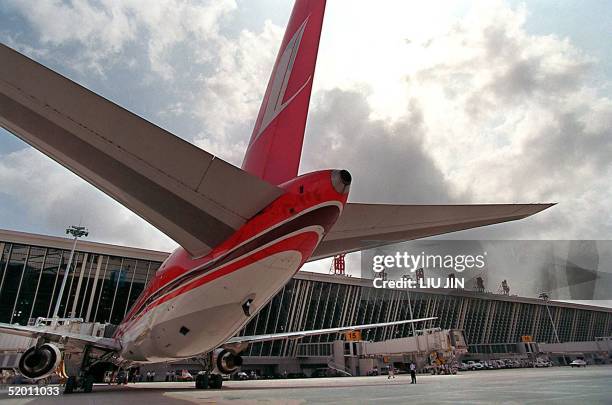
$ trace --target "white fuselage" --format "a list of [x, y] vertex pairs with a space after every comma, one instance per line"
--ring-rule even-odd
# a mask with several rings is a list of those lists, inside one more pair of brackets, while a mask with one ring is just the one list
[[[183, 358], [193, 357], [217, 348], [244, 326], [253, 315], [279, 290], [287, 283], [299, 268], [303, 260], [303, 254], [296, 249], [277, 252], [183, 293], [163, 303], [148, 311], [128, 327], [121, 338], [122, 348], [121, 357], [126, 360], [140, 363], [168, 361]], [[320, 238], [324, 229], [318, 226], [311, 226], [299, 232], [316, 232]], [[252, 299], [249, 316], [245, 315], [242, 305], [247, 299]], [[180, 333], [182, 327], [186, 329], [188, 333]], [[223, 271], [223, 267], [214, 271]]]

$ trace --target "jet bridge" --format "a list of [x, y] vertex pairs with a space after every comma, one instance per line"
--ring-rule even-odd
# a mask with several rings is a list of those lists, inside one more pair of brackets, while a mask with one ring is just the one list
[[441, 359], [447, 362], [455, 361], [459, 357], [467, 352], [467, 347], [462, 330], [433, 328], [418, 331], [416, 336], [386, 340], [378, 342], [362, 341], [348, 341], [338, 340], [333, 343], [333, 351], [330, 362], [336, 368], [354, 375], [367, 375], [376, 369], [380, 370], [391, 362], [402, 367], [414, 361], [419, 369], [430, 365], [430, 358]]

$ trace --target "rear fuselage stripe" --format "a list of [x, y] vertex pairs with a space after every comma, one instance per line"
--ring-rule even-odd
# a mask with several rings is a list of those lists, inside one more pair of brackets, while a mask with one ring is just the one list
[[129, 321], [137, 317], [154, 302], [163, 296], [177, 289], [195, 279], [208, 273], [216, 270], [228, 264], [252, 253], [264, 246], [278, 239], [307, 227], [314, 225], [320, 225], [326, 233], [334, 222], [339, 213], [339, 207], [336, 205], [328, 205], [313, 210], [292, 219], [263, 233], [246, 243], [239, 246], [225, 256], [216, 261], [212, 262], [178, 277], [153, 293], [143, 302], [139, 306], [131, 315]]

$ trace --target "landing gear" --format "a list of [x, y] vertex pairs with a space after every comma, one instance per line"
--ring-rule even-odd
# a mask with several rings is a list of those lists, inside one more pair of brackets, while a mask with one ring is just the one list
[[195, 380], [195, 389], [222, 389], [223, 379], [221, 374], [213, 373], [214, 363], [213, 353], [211, 351], [205, 358], [196, 358], [201, 364], [204, 370], [196, 375]]
[[99, 357], [91, 357], [91, 346], [86, 346], [83, 352], [76, 355], [72, 353], [72, 357], [68, 357], [68, 360], [63, 363], [61, 376], [67, 376], [64, 388], [64, 394], [71, 394], [77, 392], [90, 393], [93, 391], [95, 370], [91, 367], [101, 362], [107, 361], [112, 355], [111, 351]]
[[214, 389], [221, 389], [222, 387], [223, 380], [221, 375], [219, 374], [211, 374], [209, 378], [209, 388]]
[[205, 372], [197, 375], [195, 379], [195, 385], [196, 389], [222, 389], [223, 379], [220, 374], [216, 374]]
[[75, 388], [77, 384], [77, 380], [75, 376], [69, 376], [66, 381], [64, 389], [64, 394], [69, 394], [73, 393]]
[[83, 392], [87, 393], [91, 393], [93, 389], [94, 379], [95, 378], [91, 375], [87, 375], [83, 380], [83, 386], [82, 384], [83, 390]]
[[75, 376], [69, 376], [66, 381], [64, 389], [64, 394], [70, 394], [76, 391], [81, 390], [85, 393], [91, 393], [93, 388], [94, 381], [94, 377], [91, 375], [85, 375], [79, 378]]
[[207, 389], [209, 385], [209, 376], [207, 372], [205, 373], [201, 373], [197, 375], [195, 379], [195, 383], [196, 389]]

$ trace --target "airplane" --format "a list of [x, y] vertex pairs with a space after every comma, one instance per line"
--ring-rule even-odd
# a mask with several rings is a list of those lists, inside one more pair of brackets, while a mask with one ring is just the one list
[[296, 0], [271, 74], [241, 168], [232, 165], [141, 118], [4, 45], [0, 45], [0, 125], [144, 218], [180, 245], [161, 266], [110, 338], [77, 334], [49, 326], [27, 326], [0, 324], [0, 332], [35, 338], [36, 344], [23, 353], [18, 369], [26, 377], [36, 379], [51, 375], [61, 362], [68, 376], [65, 393], [78, 389], [90, 393], [94, 381], [88, 370], [97, 363], [108, 362], [123, 368], [144, 364], [191, 358], [201, 359], [205, 373], [195, 379], [197, 388], [222, 388], [222, 375], [234, 372], [243, 363], [240, 354], [250, 343], [428, 321], [436, 317], [372, 324], [239, 337], [235, 334], [279, 291], [306, 262], [384, 245], [524, 218], [546, 209], [553, 204], [423, 205], [393, 205], [347, 202], [353, 177], [346, 169], [328, 169], [298, 175], [300, 160], [326, 0]]

